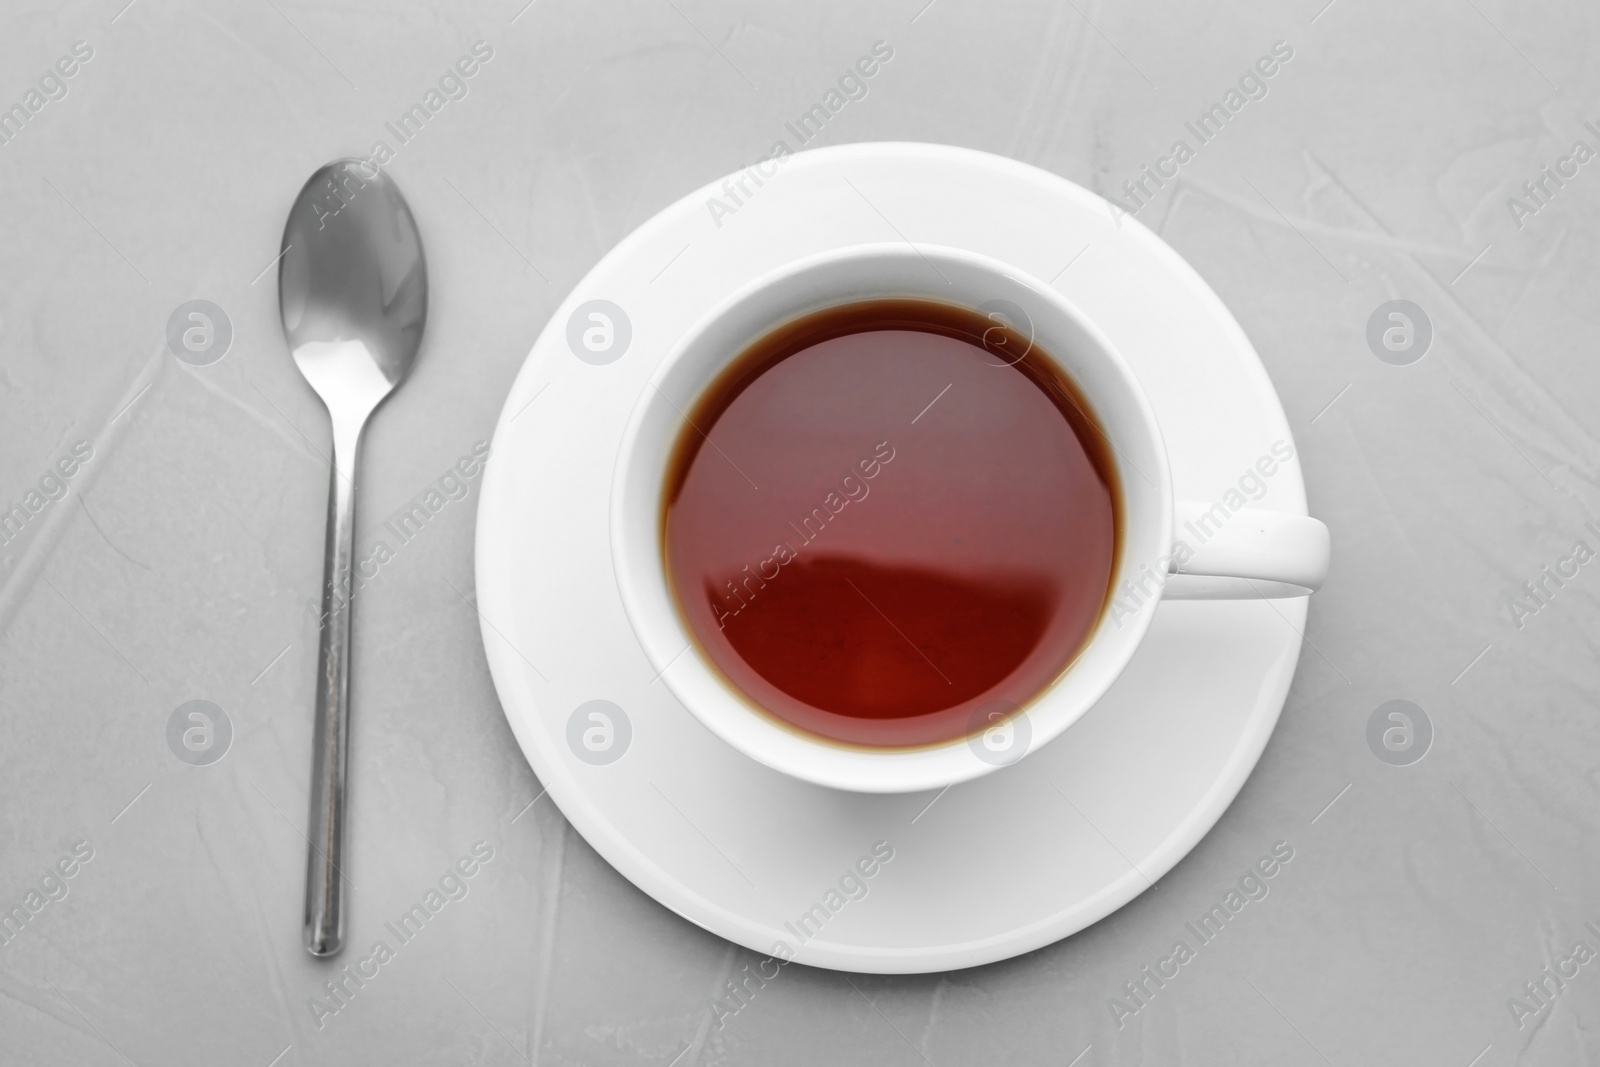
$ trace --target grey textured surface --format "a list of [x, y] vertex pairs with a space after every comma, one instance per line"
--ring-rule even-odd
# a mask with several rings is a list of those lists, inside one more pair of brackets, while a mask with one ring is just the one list
[[[734, 5], [702, 2], [309, 5], [303, 2], [11, 4], [0, 37], [0, 104], [10, 106], [80, 39], [94, 55], [0, 152], [0, 504], [17, 504], [81, 440], [94, 454], [0, 551], [0, 909], [44, 903], [0, 950], [0, 1063], [974, 1064], [1301, 1063], [1575, 1064], [1600, 1060], [1599, 951], [1597, 568], [1571, 557], [1576, 540], [1600, 550], [1595, 337], [1597, 164], [1584, 164], [1540, 205], [1520, 189], [1581, 141], [1600, 149], [1595, 12], [1575, 3], [1050, 4]], [[1218, 827], [1158, 886], [1092, 929], [1027, 957], [966, 972], [896, 980], [790, 968], [720, 1026], [708, 1002], [751, 957], [663, 910], [596, 858], [540, 793], [498, 709], [470, 604], [475, 494], [445, 507], [356, 600], [352, 943], [368, 943], [481, 840], [494, 852], [451, 903], [320, 1026], [309, 1005], [328, 973], [299, 948], [305, 819], [328, 427], [280, 341], [272, 261], [287, 208], [305, 176], [332, 156], [363, 153], [479, 39], [495, 54], [390, 165], [425, 231], [433, 284], [432, 320], [415, 375], [378, 415], [367, 439], [360, 517], [369, 532], [489, 436], [513, 374], [553, 306], [607, 248], [673, 198], [759, 157], [879, 39], [895, 55], [816, 141], [935, 140], [1011, 155], [1108, 194], [1154, 162], [1278, 40], [1294, 55], [1140, 213], [1219, 291], [1260, 351], [1294, 425], [1313, 511], [1335, 531], [1334, 574], [1313, 603], [1301, 668], [1279, 727], [1254, 775]], [[1280, 840], [1296, 855], [1249, 908], [1142, 1005], [1123, 991]], [[224, 308], [234, 335], [221, 361], [193, 367], [166, 351], [168, 315], [196, 297]], [[1367, 318], [1392, 298], [1423, 307], [1436, 333], [1425, 359], [1394, 367], [1368, 350]], [[1394, 698], [1420, 705], [1435, 729], [1426, 759], [1395, 767], [1368, 748], [1368, 717]], [[221, 706], [233, 727], [226, 758], [197, 766], [169, 748], [168, 719], [191, 699]], [[1540, 603], [1521, 589], [1567, 558], [1570, 575]], [[81, 840], [94, 857], [42, 883]]]

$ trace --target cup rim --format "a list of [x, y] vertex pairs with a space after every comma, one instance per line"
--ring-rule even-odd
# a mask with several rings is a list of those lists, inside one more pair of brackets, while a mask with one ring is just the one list
[[[1173, 498], [1169, 460], [1152, 406], [1129, 366], [1107, 336], [1070, 300], [1031, 274], [993, 257], [951, 246], [867, 243], [836, 248], [791, 260], [743, 284], [704, 313], [672, 342], [634, 403], [619, 448], [612, 478], [609, 535], [614, 572], [625, 614], [656, 676], [700, 723], [738, 751], [802, 781], [852, 792], [895, 793], [936, 789], [974, 779], [1014, 763], [1061, 734], [1087, 712], [1121, 674], [1149, 627], [1160, 591], [1119, 622], [1114, 649], [1092, 678], [1078, 670], [1087, 650], [1107, 642], [1111, 594], [1099, 622], [1074, 659], [1007, 722], [1028, 721], [1023, 753], [1002, 763], [975, 757], [970, 735], [916, 748], [869, 748], [812, 737], [755, 708], [707, 660], [678, 609], [668, 584], [656, 529], [666, 456], [642, 454], [640, 445], [651, 414], [672, 401], [658, 388], [705, 336], [734, 311], [809, 275], [852, 261], [887, 258], [907, 265], [941, 260], [998, 278], [1042, 301], [1087, 338], [1096, 358], [1105, 361], [1137, 416], [1152, 462], [1136, 474], [1150, 487], [1146, 502], [1155, 512], [1144, 520], [1144, 551], [1136, 551], [1131, 522], [1121, 531], [1115, 587], [1139, 566], [1151, 563], [1172, 545]], [[809, 309], [779, 310], [762, 333]], [[735, 345], [716, 363], [712, 378], [744, 349]], [[682, 428], [682, 408], [672, 405], [679, 415], [669, 431], [669, 448]], [[637, 527], [645, 519], [650, 551], [641, 551]], [[1070, 677], [1077, 691], [1068, 700], [1056, 689]], [[1116, 467], [1124, 488], [1131, 482], [1121, 454]], [[1072, 371], [1044, 345], [1041, 351], [1070, 375]], [[931, 291], [905, 294], [959, 303]], [[640, 477], [649, 477], [654, 488], [637, 490]], [[696, 385], [695, 400], [709, 383], [709, 378]], [[633, 500], [642, 491], [648, 508]]]

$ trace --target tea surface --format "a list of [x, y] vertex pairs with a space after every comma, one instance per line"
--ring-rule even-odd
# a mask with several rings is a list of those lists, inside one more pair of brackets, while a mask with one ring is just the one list
[[1109, 446], [1077, 389], [1024, 338], [978, 312], [922, 300], [880, 300], [826, 310], [788, 324], [754, 344], [712, 383], [691, 410], [669, 465], [660, 533], [669, 586], [702, 655], [749, 703], [794, 728], [838, 743], [870, 747], [914, 747], [944, 742], [984, 728], [987, 709], [1024, 707], [1061, 674], [1092, 634], [1109, 599], [1118, 546], [1118, 495]]

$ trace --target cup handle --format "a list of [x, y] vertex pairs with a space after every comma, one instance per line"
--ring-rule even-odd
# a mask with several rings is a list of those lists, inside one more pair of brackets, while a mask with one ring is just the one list
[[1179, 500], [1175, 505], [1172, 575], [1181, 579], [1168, 581], [1162, 594], [1165, 599], [1241, 599], [1294, 597], [1307, 595], [1319, 588], [1327, 576], [1330, 556], [1330, 536], [1327, 526], [1313, 517], [1252, 508], [1230, 512], [1222, 505]]

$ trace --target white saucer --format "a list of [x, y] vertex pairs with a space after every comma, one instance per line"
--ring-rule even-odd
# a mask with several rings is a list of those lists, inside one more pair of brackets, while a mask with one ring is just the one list
[[[671, 205], [620, 243], [579, 283], [538, 339], [512, 389], [495, 434], [477, 521], [477, 585], [488, 662], [508, 720], [533, 769], [568, 819], [598, 852], [645, 892], [695, 924], [765, 955], [781, 943], [803, 964], [883, 974], [940, 971], [1007, 959], [1078, 931], [1120, 907], [1167, 872], [1216, 822], [1255, 765], [1282, 707], [1298, 657], [1307, 601], [1165, 601], [1132, 664], [1099, 704], [1059, 738], [1012, 766], [941, 794], [855, 795], [804, 784], [751, 761], [720, 742], [677, 702], [637, 644], [617, 593], [608, 544], [609, 497], [618, 443], [639, 392], [675, 337], [738, 284], [796, 257], [843, 245], [899, 239], [978, 250], [1054, 283], [1106, 331], [1136, 372], [1163, 424], [1178, 498], [1217, 501], [1291, 432], [1264, 368], [1223, 303], [1165, 243], [1128, 217], [1117, 225], [1101, 199], [1058, 177], [1016, 162], [964, 149], [912, 144], [861, 144], [802, 153], [775, 164], [734, 203], [720, 181]], [[625, 352], [611, 363], [577, 358], [568, 341], [572, 313], [594, 299], [623, 308], [632, 330]], [[1304, 488], [1297, 458], [1277, 467], [1258, 506], [1305, 514]], [[841, 878], [883, 841], [894, 855], [868, 878]], [[581, 742], [607, 743], [595, 709], [612, 717], [611, 749], [592, 754]], [[709, 197], [735, 208], [712, 213]], [[797, 920], [813, 915], [802, 942]]]

